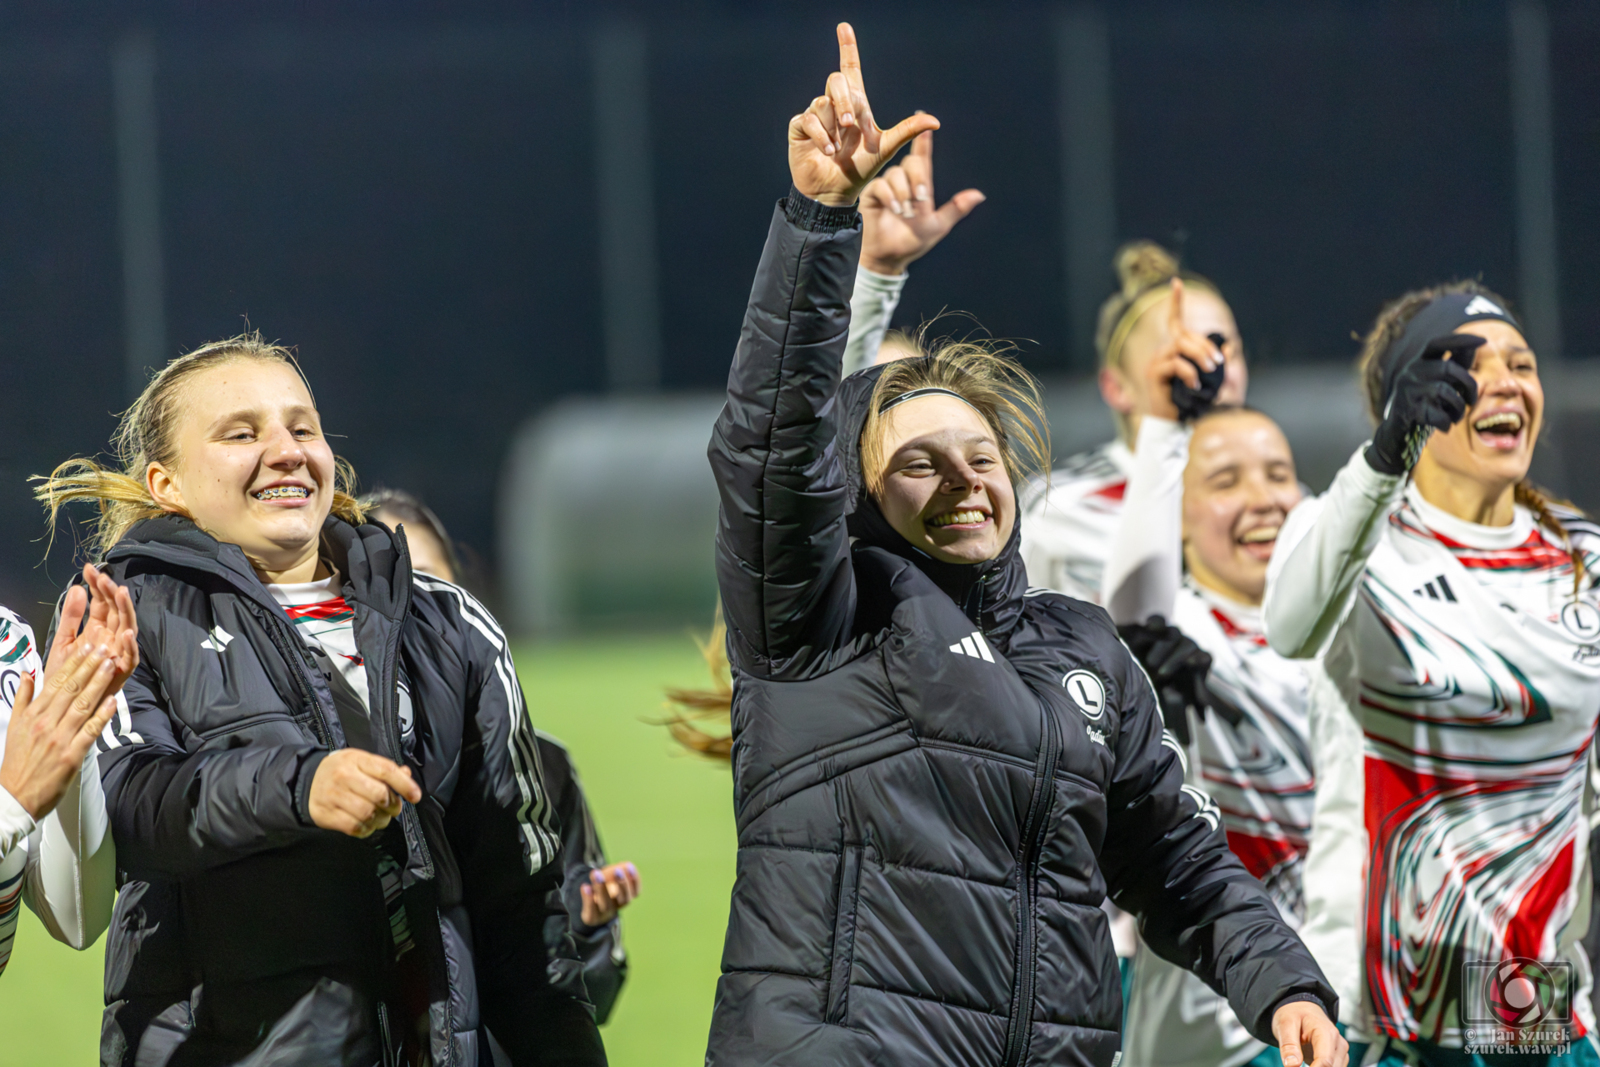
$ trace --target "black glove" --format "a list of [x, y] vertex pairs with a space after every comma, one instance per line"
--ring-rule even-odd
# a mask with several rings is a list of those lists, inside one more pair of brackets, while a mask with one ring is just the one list
[[1486, 342], [1481, 336], [1456, 333], [1430, 340], [1421, 356], [1400, 372], [1393, 385], [1385, 414], [1364, 454], [1369, 466], [1380, 474], [1403, 475], [1413, 468], [1432, 429], [1447, 430], [1477, 402], [1478, 390], [1471, 373], [1477, 348]]
[[[1193, 360], [1189, 360], [1199, 373], [1200, 386], [1198, 390], [1190, 388], [1181, 378], [1174, 376], [1170, 381], [1172, 401], [1179, 411], [1179, 421], [1185, 423], [1193, 421], [1203, 415], [1213, 406], [1225, 376], [1225, 361], [1220, 361], [1211, 371], [1202, 371]], [[1227, 339], [1223, 334], [1213, 332], [1206, 337], [1220, 353]]]
[[1189, 637], [1157, 615], [1143, 623], [1118, 626], [1119, 634], [1150, 677], [1160, 704], [1164, 724], [1184, 746], [1192, 741], [1188, 715], [1190, 707], [1203, 716], [1207, 706], [1214, 703], [1205, 681], [1213, 659]]

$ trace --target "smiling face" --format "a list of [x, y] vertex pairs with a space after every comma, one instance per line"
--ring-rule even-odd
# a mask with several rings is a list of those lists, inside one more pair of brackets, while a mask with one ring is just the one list
[[[1138, 422], [1150, 411], [1150, 398], [1144, 372], [1149, 362], [1172, 343], [1168, 324], [1170, 296], [1156, 302], [1142, 313], [1125, 340], [1117, 366], [1103, 367], [1100, 376], [1101, 393], [1108, 405], [1131, 422], [1132, 433], [1136, 439]], [[1225, 361], [1224, 380], [1217, 397], [1218, 405], [1237, 405], [1245, 402], [1248, 378], [1240, 335], [1230, 308], [1218, 295], [1206, 288], [1196, 285], [1185, 289], [1183, 300], [1183, 321], [1188, 330], [1202, 337], [1221, 336]]]
[[1197, 583], [1241, 603], [1259, 605], [1263, 596], [1267, 567], [1280, 527], [1301, 496], [1289, 445], [1278, 426], [1267, 416], [1246, 410], [1212, 414], [1196, 425], [1183, 482], [1183, 529], [1185, 562]]
[[995, 558], [1006, 545], [1015, 523], [1015, 496], [995, 434], [977, 410], [954, 397], [932, 394], [892, 407], [882, 418], [883, 454], [886, 458], [882, 490], [875, 498], [889, 524], [915, 547], [946, 563], [972, 564]]
[[1478, 348], [1471, 372], [1480, 390], [1476, 405], [1447, 432], [1434, 432], [1424, 448], [1415, 473], [1420, 489], [1432, 500], [1427, 488], [1449, 480], [1469, 482], [1486, 496], [1499, 497], [1527, 475], [1542, 422], [1544, 399], [1535, 356], [1520, 331], [1499, 320], [1483, 320], [1464, 324], [1456, 332], [1484, 337], [1486, 343]]
[[239, 545], [268, 581], [307, 581], [315, 577], [321, 528], [333, 505], [335, 461], [307, 387], [291, 365], [271, 360], [238, 359], [199, 371], [181, 387], [181, 415], [175, 429], [175, 461], [169, 465], [151, 463], [146, 474], [149, 491], [160, 507], [186, 515], [219, 540]]

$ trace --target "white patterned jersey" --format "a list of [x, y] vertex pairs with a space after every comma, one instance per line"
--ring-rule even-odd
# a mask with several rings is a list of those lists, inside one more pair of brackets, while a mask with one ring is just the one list
[[1588, 572], [1579, 584], [1561, 539], [1519, 505], [1510, 526], [1487, 527], [1458, 520], [1368, 468], [1359, 451], [1324, 498], [1301, 505], [1285, 525], [1269, 578], [1267, 620], [1274, 647], [1304, 655], [1325, 646], [1329, 700], [1312, 700], [1320, 780], [1307, 874], [1308, 942], [1348, 1004], [1363, 1003], [1371, 1032], [1459, 1048], [1481, 1011], [1474, 966], [1524, 957], [1571, 968], [1575, 1034], [1593, 1028], [1578, 922], [1586, 914], [1589, 886], [1586, 775], [1600, 701], [1600, 530], [1573, 512], [1561, 513]]
[[1101, 601], [1101, 577], [1123, 510], [1123, 498], [1134, 461], [1131, 451], [1119, 439], [1071, 457], [1044, 478], [1037, 479], [1020, 494], [1022, 530], [1021, 551], [1031, 584], [1055, 590], [1098, 605]]
[[1207, 714], [1196, 733], [1199, 779], [1219, 808], [1230, 849], [1266, 887], [1286, 920], [1295, 927], [1303, 916], [1302, 867], [1312, 826], [1315, 781], [1309, 737], [1309, 681], [1305, 663], [1280, 656], [1267, 643], [1258, 608], [1241, 605], [1186, 580], [1176, 602], [1173, 623], [1213, 657], [1207, 684], [1245, 715], [1237, 727], [1218, 714]]

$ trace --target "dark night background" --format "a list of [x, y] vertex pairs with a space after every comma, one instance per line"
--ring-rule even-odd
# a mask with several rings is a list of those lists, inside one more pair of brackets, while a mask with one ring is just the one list
[[[0, 441], [0, 599], [40, 621], [72, 562], [69, 535], [43, 566], [45, 526], [23, 480], [68, 457], [103, 449], [127, 395], [111, 48], [130, 32], [150, 33], [159, 58], [156, 86], [167, 355], [252, 326], [297, 348], [338, 449], [368, 484], [403, 485], [424, 495], [495, 573], [495, 494], [509, 439], [520, 422], [564, 396], [605, 391], [588, 39], [600, 21], [630, 16], [646, 30], [664, 390], [715, 390], [723, 380], [773, 200], [785, 193], [784, 128], [836, 64], [833, 22], [855, 22], [875, 113], [893, 120], [918, 107], [939, 115], [939, 194], [977, 185], [990, 197], [939, 253], [918, 265], [897, 322], [961, 308], [997, 334], [1024, 339], [1030, 369], [1054, 377], [1090, 370], [1086, 337], [1073, 335], [1066, 314], [1054, 6], [843, 3], [552, 4], [83, 4], [74, 7], [0, 3], [0, 354], [8, 383], [6, 429]], [[1117, 234], [1179, 243], [1188, 266], [1216, 278], [1232, 302], [1257, 367], [1348, 361], [1381, 301], [1417, 284], [1472, 275], [1519, 299], [1506, 8], [1502, 3], [1352, 4], [1141, 3], [1103, 7], [1110, 26]], [[1569, 361], [1600, 351], [1600, 7], [1548, 3], [1561, 318]]]

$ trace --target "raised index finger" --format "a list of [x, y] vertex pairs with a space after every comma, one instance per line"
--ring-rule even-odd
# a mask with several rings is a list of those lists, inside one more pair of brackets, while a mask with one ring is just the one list
[[1183, 309], [1183, 300], [1184, 286], [1181, 278], [1173, 277], [1170, 284], [1171, 294], [1168, 319], [1169, 335], [1175, 340], [1184, 330]]
[[837, 28], [840, 56], [840, 70], [844, 75], [849, 85], [856, 90], [864, 93], [864, 85], [857, 43], [853, 28], [848, 22], [840, 22]]

